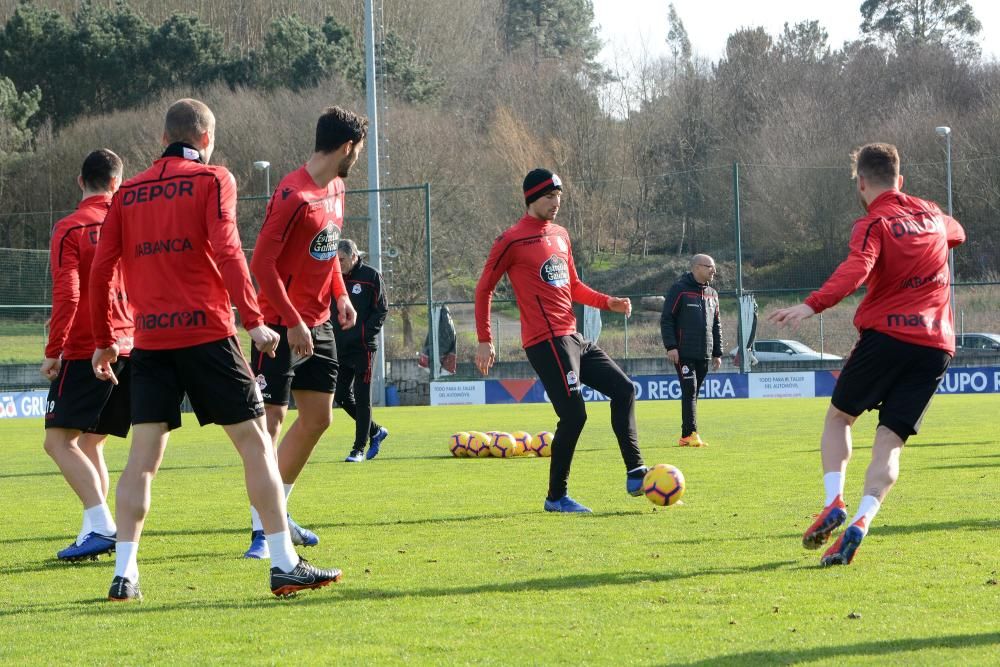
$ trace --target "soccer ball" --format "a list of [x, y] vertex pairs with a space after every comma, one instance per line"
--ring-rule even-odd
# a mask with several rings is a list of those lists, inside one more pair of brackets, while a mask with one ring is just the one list
[[490, 437], [483, 432], [475, 431], [470, 431], [467, 446], [468, 457], [477, 457], [481, 458], [491, 456], [490, 447]]
[[535, 454], [533, 447], [533, 437], [530, 433], [523, 431], [516, 431], [512, 433], [515, 444], [515, 456], [529, 456]]
[[541, 457], [550, 457], [552, 452], [551, 446], [553, 435], [551, 432], [543, 431], [536, 435], [533, 441], [533, 449], [536, 454]]
[[502, 432], [496, 432], [492, 437], [490, 445], [490, 452], [494, 457], [503, 458], [512, 458], [515, 454], [515, 442], [511, 434]]
[[657, 464], [648, 470], [643, 480], [642, 490], [648, 500], [657, 505], [666, 506], [675, 504], [683, 496], [686, 487], [684, 477], [680, 470], [672, 465], [664, 464]]
[[469, 454], [467, 446], [470, 438], [469, 433], [465, 432], [458, 432], [449, 437], [449, 450], [454, 457], [467, 457]]

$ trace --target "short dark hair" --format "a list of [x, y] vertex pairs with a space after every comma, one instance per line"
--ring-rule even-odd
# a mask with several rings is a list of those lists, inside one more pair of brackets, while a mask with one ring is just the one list
[[900, 163], [898, 151], [894, 145], [886, 143], [870, 143], [856, 149], [852, 153], [852, 177], [862, 176], [876, 186], [895, 187], [900, 173]]
[[318, 120], [316, 128], [316, 134], [314, 151], [328, 153], [333, 151], [349, 141], [357, 143], [365, 139], [367, 134], [368, 122], [366, 118], [337, 106], [332, 106], [326, 108]]
[[123, 171], [123, 163], [120, 157], [109, 149], [103, 148], [94, 151], [87, 155], [82, 165], [80, 174], [85, 188], [92, 192], [110, 190], [111, 180], [116, 177], [121, 178]]
[[199, 100], [185, 98], [176, 101], [169, 107], [165, 117], [164, 132], [170, 142], [183, 142], [196, 145], [204, 133], [214, 130], [215, 122], [214, 115], [208, 106]]

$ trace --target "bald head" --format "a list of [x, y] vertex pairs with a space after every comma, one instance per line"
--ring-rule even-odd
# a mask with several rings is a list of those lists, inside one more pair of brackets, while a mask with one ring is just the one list
[[199, 100], [185, 98], [175, 102], [168, 108], [165, 118], [163, 141], [168, 145], [177, 142], [186, 143], [202, 151], [204, 159], [208, 161], [214, 142], [215, 118], [209, 107]]
[[691, 259], [690, 266], [691, 272], [697, 282], [701, 284], [709, 284], [715, 276], [716, 270], [715, 262], [711, 256], [704, 254], [696, 254]]

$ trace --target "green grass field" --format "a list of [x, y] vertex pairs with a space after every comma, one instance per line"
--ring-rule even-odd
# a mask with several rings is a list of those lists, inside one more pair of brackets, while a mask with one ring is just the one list
[[[701, 429], [710, 449], [676, 449], [679, 403], [639, 402], [640, 439], [648, 463], [667, 462], [681, 467], [689, 483], [683, 505], [663, 509], [624, 494], [624, 470], [609, 427], [607, 404], [593, 404], [570, 481], [571, 495], [595, 509], [592, 516], [550, 515], [541, 510], [548, 469], [547, 459], [452, 459], [446, 455], [446, 436], [458, 429], [552, 429], [549, 405], [383, 409], [376, 416], [393, 432], [378, 460], [345, 465], [352, 426], [341, 412], [300, 478], [289, 505], [297, 521], [319, 532], [322, 544], [303, 553], [316, 563], [344, 568], [343, 583], [283, 601], [270, 596], [266, 562], [240, 560], [250, 532], [240, 460], [218, 427], [198, 429], [191, 419], [175, 434], [153, 491], [153, 505], [139, 553], [144, 602], [118, 605], [104, 600], [113, 572], [112, 560], [73, 565], [53, 560], [79, 527], [79, 504], [41, 448], [42, 423], [20, 419], [0, 424], [3, 453], [0, 482], [0, 661], [10, 664], [385, 664], [749, 664], [996, 664], [1000, 659], [1000, 483], [1000, 414], [997, 396], [936, 397], [923, 430], [904, 451], [902, 476], [851, 567], [820, 569], [818, 552], [803, 551], [799, 536], [823, 502], [818, 441], [826, 400], [702, 401]], [[851, 511], [856, 507], [875, 420], [866, 415], [855, 429], [857, 445], [846, 488]], [[113, 484], [127, 454], [123, 441], [108, 446]]]

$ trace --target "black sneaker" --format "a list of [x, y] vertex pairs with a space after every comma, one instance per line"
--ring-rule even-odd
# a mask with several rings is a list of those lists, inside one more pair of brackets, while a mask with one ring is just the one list
[[271, 567], [270, 584], [272, 593], [278, 597], [293, 595], [300, 590], [318, 588], [326, 586], [332, 582], [337, 582], [341, 579], [342, 573], [340, 569], [320, 569], [312, 565], [304, 559], [300, 558], [299, 562], [291, 572], [286, 573], [277, 567]]
[[108, 599], [112, 601], [138, 601], [142, 599], [142, 595], [137, 584], [126, 578], [121, 576], [115, 576], [108, 594]]

